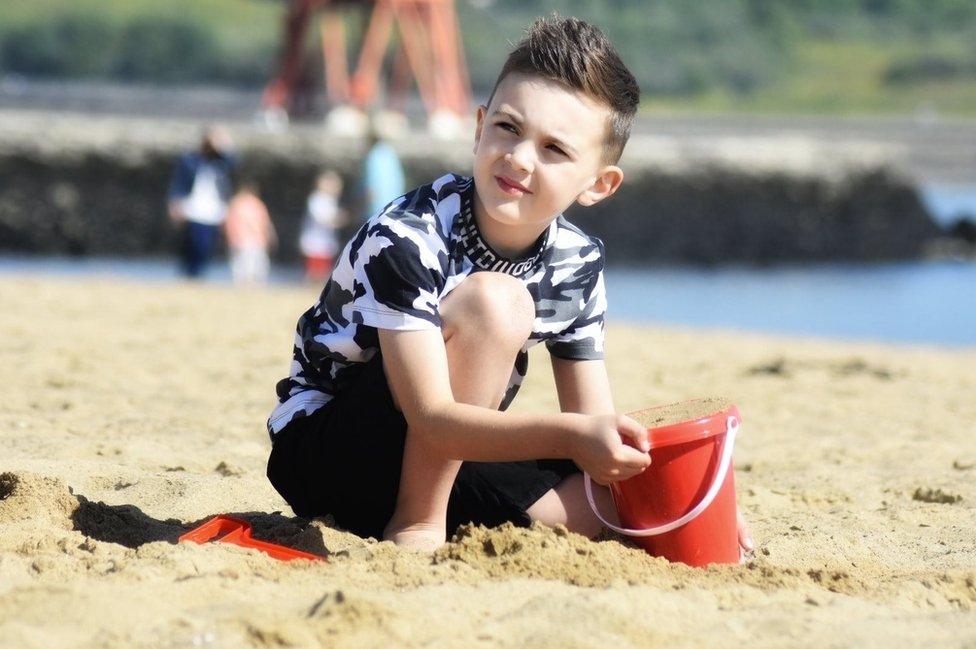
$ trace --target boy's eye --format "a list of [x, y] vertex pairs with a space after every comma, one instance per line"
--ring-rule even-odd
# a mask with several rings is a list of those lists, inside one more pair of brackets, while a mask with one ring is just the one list
[[499, 122], [495, 125], [505, 130], [513, 133], [517, 133], [517, 129], [513, 124], [506, 122]]
[[565, 156], [569, 155], [565, 151], [555, 144], [551, 144], [546, 147], [550, 150], [560, 155]]

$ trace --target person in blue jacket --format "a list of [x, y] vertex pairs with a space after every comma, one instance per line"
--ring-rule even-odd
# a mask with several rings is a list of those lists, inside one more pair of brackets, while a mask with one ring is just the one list
[[218, 127], [210, 127], [203, 134], [199, 150], [182, 154], [176, 164], [168, 192], [168, 215], [175, 225], [180, 228], [180, 254], [181, 268], [186, 277], [197, 278], [204, 273], [218, 242], [228, 203], [233, 191], [232, 173], [237, 162], [231, 153], [232, 142], [227, 132]]

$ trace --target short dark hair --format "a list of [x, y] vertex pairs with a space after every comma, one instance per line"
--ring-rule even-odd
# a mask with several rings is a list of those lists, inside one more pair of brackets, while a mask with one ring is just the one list
[[577, 18], [564, 18], [554, 15], [538, 18], [527, 30], [527, 35], [508, 56], [489, 97], [489, 104], [502, 80], [511, 73], [534, 75], [558, 82], [582, 92], [608, 106], [610, 115], [604, 147], [604, 161], [614, 164], [618, 161], [629, 137], [639, 101], [640, 90], [635, 78], [622, 61], [613, 45], [600, 29]]

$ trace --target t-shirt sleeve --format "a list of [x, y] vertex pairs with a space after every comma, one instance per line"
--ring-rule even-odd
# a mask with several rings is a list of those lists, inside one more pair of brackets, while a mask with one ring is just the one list
[[605, 318], [607, 305], [602, 256], [602, 246], [600, 246], [601, 255], [598, 264], [598, 269], [594, 269], [591, 280], [581, 298], [579, 314], [566, 329], [546, 341], [547, 348], [553, 356], [570, 360], [598, 360], [604, 358]]
[[436, 329], [440, 327], [439, 298], [445, 283], [443, 267], [446, 259], [446, 248], [433, 227], [423, 218], [402, 215], [396, 218], [384, 216], [373, 219], [364, 226], [351, 244], [350, 257], [354, 278], [350, 303], [352, 322], [383, 329], [406, 330]]

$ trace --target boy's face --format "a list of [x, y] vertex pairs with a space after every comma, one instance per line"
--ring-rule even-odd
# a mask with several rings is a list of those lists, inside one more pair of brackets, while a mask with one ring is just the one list
[[514, 73], [505, 77], [498, 86], [489, 106], [478, 109], [475, 143], [474, 176], [478, 197], [486, 216], [501, 225], [516, 226], [523, 230], [540, 230], [575, 201], [590, 206], [614, 193], [624, 176], [618, 166], [604, 164], [602, 158], [610, 109], [580, 93], [555, 82], [535, 76]]

